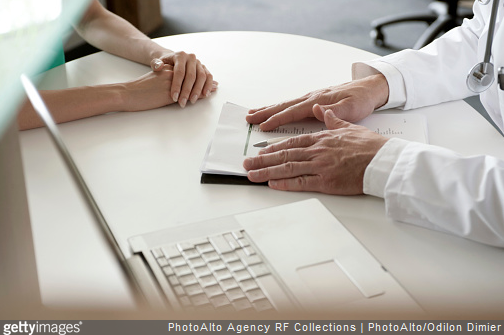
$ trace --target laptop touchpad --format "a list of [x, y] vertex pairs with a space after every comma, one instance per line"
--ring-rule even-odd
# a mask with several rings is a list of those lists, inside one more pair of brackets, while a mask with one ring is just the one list
[[316, 299], [323, 305], [329, 307], [332, 305], [338, 305], [364, 299], [367, 299], [337, 264], [332, 260], [325, 262], [298, 268], [296, 271], [304, 283], [309, 289]]

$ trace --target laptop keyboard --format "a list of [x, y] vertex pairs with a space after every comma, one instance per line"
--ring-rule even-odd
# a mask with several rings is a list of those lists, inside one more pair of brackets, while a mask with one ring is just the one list
[[259, 254], [250, 243], [243, 231], [235, 231], [220, 235], [159, 247], [151, 250], [152, 254], [161, 268], [170, 286], [184, 309], [209, 309], [242, 311], [249, 310], [260, 312], [270, 310], [274, 308], [262, 288], [260, 278], [266, 276], [271, 276], [271, 272]]

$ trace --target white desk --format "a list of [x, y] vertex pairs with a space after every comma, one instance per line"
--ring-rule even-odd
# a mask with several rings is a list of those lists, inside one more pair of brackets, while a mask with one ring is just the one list
[[[299, 96], [312, 90], [349, 81], [351, 62], [375, 58], [373, 54], [335, 43], [304, 37], [271, 33], [245, 32], [216, 32], [182, 35], [158, 39], [159, 43], [174, 50], [194, 52], [220, 82], [218, 91], [209, 98], [182, 109], [174, 105], [140, 113], [116, 113], [64, 124], [61, 129], [68, 146], [125, 252], [129, 254], [127, 237], [180, 224], [278, 205], [313, 197], [319, 198], [401, 283], [426, 310], [433, 313], [457, 309], [483, 317], [487, 311], [504, 313], [504, 250], [483, 245], [463, 239], [392, 221], [385, 216], [383, 200], [369, 196], [342, 197], [317, 194], [281, 192], [258, 186], [201, 185], [199, 167], [218, 120], [222, 104], [227, 101], [250, 107], [257, 107]], [[20, 133], [42, 296], [44, 303], [55, 306], [123, 306], [131, 301], [113, 256], [108, 253], [67, 172], [57, 155], [43, 128]], [[459, 101], [415, 111], [427, 114], [430, 142], [468, 154], [486, 153], [504, 158], [504, 140], [480, 115], [464, 102]], [[149, 68], [103, 53], [98, 53], [66, 64], [50, 71], [39, 87], [49, 89], [130, 80], [147, 72]]]

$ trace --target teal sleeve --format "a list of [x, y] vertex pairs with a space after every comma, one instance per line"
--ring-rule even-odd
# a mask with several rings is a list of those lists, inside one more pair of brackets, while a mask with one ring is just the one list
[[47, 68], [43, 69], [43, 71], [46, 71], [63, 64], [65, 63], [65, 57], [63, 45], [62, 41], [60, 41], [54, 46], [53, 55], [53, 56], [49, 62]]

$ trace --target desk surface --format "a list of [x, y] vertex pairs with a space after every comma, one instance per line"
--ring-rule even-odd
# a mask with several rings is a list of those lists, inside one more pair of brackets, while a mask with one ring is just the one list
[[[219, 90], [209, 98], [182, 109], [175, 105], [139, 113], [114, 113], [64, 124], [60, 128], [70, 150], [125, 252], [129, 254], [127, 238], [150, 231], [200, 220], [263, 208], [316, 197], [338, 218], [402, 284], [427, 311], [435, 313], [455, 308], [478, 315], [491, 311], [504, 313], [504, 250], [406, 224], [395, 222], [386, 217], [383, 199], [367, 196], [331, 196], [312, 193], [281, 192], [257, 186], [201, 185], [199, 169], [208, 144], [213, 135], [222, 105], [227, 101], [250, 107], [259, 107], [302, 95], [312, 90], [351, 80], [350, 66], [352, 62], [376, 58], [373, 54], [336, 43], [304, 37], [272, 33], [246, 32], [212, 32], [165, 37], [156, 41], [170, 49], [194, 52], [219, 81]], [[20, 133], [29, 204], [43, 301], [50, 306], [123, 306], [132, 303], [114, 258], [107, 250], [70, 177], [43, 128]], [[504, 158], [504, 138], [463, 100], [413, 111], [427, 115], [430, 142], [468, 154], [489, 154]], [[43, 90], [131, 80], [147, 72], [148, 68], [102, 52], [69, 63], [49, 71], [40, 86]]]

